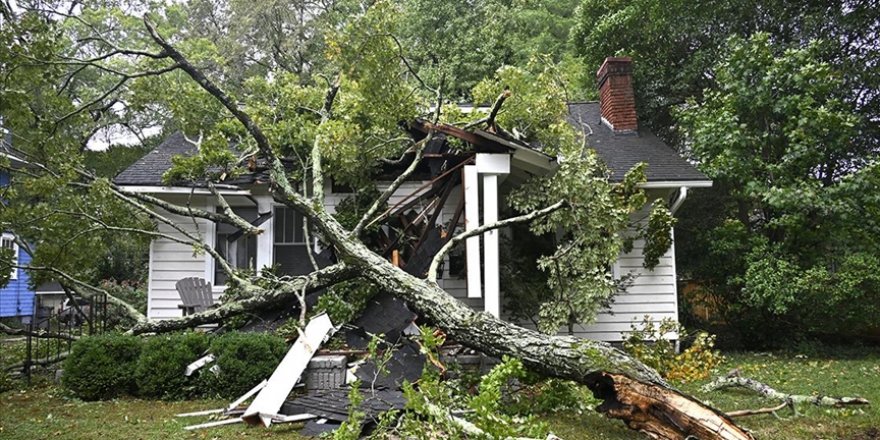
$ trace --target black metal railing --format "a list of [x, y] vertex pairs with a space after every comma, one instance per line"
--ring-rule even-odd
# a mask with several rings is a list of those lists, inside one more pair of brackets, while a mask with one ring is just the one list
[[57, 363], [65, 358], [70, 351], [74, 341], [83, 336], [99, 334], [107, 331], [107, 317], [108, 301], [106, 295], [95, 295], [85, 300], [80, 300], [63, 309], [59, 310], [52, 308], [36, 310], [33, 319], [26, 325], [27, 333], [25, 337], [25, 354], [21, 372], [26, 381], [30, 383], [34, 367], [50, 365]]

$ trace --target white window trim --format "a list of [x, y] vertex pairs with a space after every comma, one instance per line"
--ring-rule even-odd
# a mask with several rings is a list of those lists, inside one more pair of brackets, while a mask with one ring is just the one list
[[[19, 263], [19, 247], [15, 241], [15, 235], [8, 233], [2, 233], [2, 240], [7, 240], [11, 241], [14, 258], [13, 256], [12, 265], [17, 266]], [[10, 280], [17, 280], [19, 271], [17, 267], [14, 267], [11, 270]]]

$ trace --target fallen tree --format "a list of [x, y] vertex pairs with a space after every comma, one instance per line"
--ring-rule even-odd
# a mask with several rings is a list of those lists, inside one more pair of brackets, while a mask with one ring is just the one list
[[[140, 193], [130, 192], [94, 177], [86, 170], [65, 163], [60, 172], [42, 161], [53, 160], [35, 153], [16, 149], [33, 168], [10, 168], [10, 172], [50, 179], [77, 197], [66, 212], [55, 208], [49, 215], [68, 215], [106, 232], [133, 233], [185, 243], [215, 259], [229, 279], [229, 288], [238, 295], [219, 307], [178, 320], [149, 321], [128, 306], [137, 323], [129, 330], [133, 333], [159, 333], [209, 323], [301, 299], [305, 292], [331, 286], [353, 278], [368, 282], [407, 301], [419, 313], [458, 342], [493, 356], [507, 355], [520, 359], [526, 366], [545, 375], [573, 380], [588, 386], [605, 403], [598, 408], [608, 416], [623, 420], [629, 427], [657, 439], [749, 439], [753, 437], [724, 414], [670, 387], [653, 369], [606, 343], [568, 336], [546, 335], [471, 309], [441, 289], [432, 273], [424, 278], [407, 273], [361, 241], [361, 230], [372, 221], [378, 205], [370, 208], [353, 229], [345, 227], [324, 209], [325, 161], [334, 138], [323, 131], [333, 129], [336, 99], [346, 84], [357, 90], [356, 81], [344, 82], [347, 65], [330, 78], [318, 108], [305, 107], [297, 111], [314, 114], [311, 139], [300, 164], [308, 171], [294, 176], [280, 150], [279, 141], [266, 134], [263, 124], [280, 124], [284, 121], [255, 117], [165, 37], [146, 15], [142, 22], [154, 50], [121, 48], [87, 22], [89, 39], [105, 52], [90, 58], [60, 57], [43, 61], [47, 65], [74, 66], [72, 77], [88, 67], [118, 76], [118, 81], [92, 100], [77, 100], [74, 108], [56, 121], [56, 125], [83, 114], [113, 107], [112, 94], [131, 80], [182, 72], [243, 129], [239, 142], [247, 146], [242, 155], [231, 159], [234, 165], [264, 163], [268, 189], [276, 201], [302, 214], [340, 261], [336, 264], [290, 280], [273, 279], [270, 284], [262, 275], [237, 272], [206, 239], [168, 217], [167, 213], [236, 226], [246, 235], [261, 234], [260, 230], [228, 208], [215, 212], [195, 209], [187, 203], [175, 204]], [[576, 193], [534, 209], [528, 214], [482, 227], [478, 233], [516, 222], [532, 221], [581, 210], [597, 217], [601, 212], [584, 210], [583, 191], [568, 191]], [[108, 210], [111, 203], [118, 203], [133, 213], [178, 231], [177, 235], [132, 225], [118, 226], [89, 212], [89, 200]], [[430, 127], [426, 137], [412, 143], [413, 161], [379, 197], [386, 201], [413, 172], [436, 131]], [[146, 60], [147, 70], [124, 72], [101, 63], [114, 56]], [[435, 100], [431, 127], [438, 127], [443, 102], [441, 86], [433, 90]], [[50, 269], [86, 295], [91, 294], [87, 284], [60, 270]], [[208, 159], [197, 156], [195, 160], [208, 160], [211, 146], [200, 137], [193, 141]], [[390, 44], [378, 47], [381, 54], [406, 59]], [[10, 225], [14, 231], [19, 226], [24, 236], [41, 232], [28, 229], [32, 223]], [[222, 194], [209, 186], [219, 206], [229, 208]], [[206, 172], [218, 165], [203, 162], [188, 165]], [[604, 180], [571, 173], [589, 183], [602, 184]], [[614, 235], [589, 232], [595, 240], [610, 240]], [[365, 37], [368, 42], [388, 36], [378, 32]], [[596, 262], [616, 254], [617, 247], [598, 257]], [[495, 109], [488, 121], [497, 128]], [[385, 67], [378, 63], [375, 75], [381, 75]], [[604, 196], [628, 190], [609, 189]], [[625, 217], [629, 211], [621, 208], [618, 217]], [[451, 239], [457, 242], [467, 236], [463, 234]], [[27, 54], [28, 62], [41, 61]], [[356, 52], [367, 59], [371, 53]], [[123, 214], [117, 221], [129, 221]], [[587, 176], [597, 173], [586, 169]]]

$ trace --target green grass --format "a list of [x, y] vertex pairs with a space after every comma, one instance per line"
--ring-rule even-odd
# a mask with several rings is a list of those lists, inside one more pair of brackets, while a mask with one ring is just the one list
[[7, 440], [63, 439], [128, 440], [215, 439], [268, 438], [303, 439], [297, 433], [301, 425], [284, 424], [274, 425], [269, 429], [250, 427], [241, 424], [194, 431], [184, 431], [183, 426], [209, 421], [208, 417], [176, 418], [174, 414], [225, 407], [229, 402], [217, 400], [204, 400], [175, 402], [123, 399], [101, 402], [85, 402], [65, 397], [65, 393], [58, 388], [45, 386], [21, 391], [12, 391], [0, 395], [0, 438]]
[[[876, 403], [872, 406], [855, 409], [800, 407], [801, 416], [792, 418], [789, 410], [782, 411], [782, 421], [768, 414], [739, 419], [742, 425], [753, 430], [758, 439], [846, 439], [863, 440], [880, 439], [880, 352], [863, 349], [808, 354], [805, 358], [797, 353], [735, 353], [727, 355], [727, 360], [715, 373], [724, 374], [732, 368], [739, 368], [743, 375], [765, 382], [781, 391], [805, 394], [822, 392], [831, 395], [862, 396]], [[62, 439], [163, 439], [210, 439], [273, 438], [302, 439], [297, 434], [300, 425], [275, 425], [269, 430], [236, 425], [192, 432], [183, 431], [183, 426], [205, 420], [201, 418], [180, 419], [173, 416], [178, 413], [223, 407], [227, 402], [216, 400], [203, 400], [184, 402], [167, 402], [130, 399], [87, 403], [65, 397], [62, 391], [49, 385], [21, 391], [13, 391], [0, 394], [0, 437], [6, 440], [55, 438]], [[591, 411], [580, 413], [571, 411], [542, 416], [556, 434], [567, 440], [630, 439], [643, 438], [623, 426], [622, 422], [607, 419]], [[767, 407], [774, 404], [746, 392], [732, 390], [706, 393], [698, 391], [703, 382], [681, 385], [681, 389], [723, 410]]]

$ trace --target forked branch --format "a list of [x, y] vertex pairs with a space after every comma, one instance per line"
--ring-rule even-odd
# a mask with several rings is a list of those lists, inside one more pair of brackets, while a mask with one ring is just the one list
[[[415, 153], [412, 161], [404, 172], [397, 176], [370, 207], [362, 217], [352, 231], [351, 236], [355, 238], [359, 237], [363, 230], [370, 222], [379, 210], [411, 175], [416, 170], [424, 155], [425, 148], [432, 140], [435, 133], [433, 127], [424, 139], [415, 145]], [[441, 78], [441, 86], [437, 88], [436, 103], [433, 118], [433, 123], [432, 127], [436, 126], [440, 117], [443, 97], [442, 84]]]
[[732, 415], [747, 415], [760, 412], [773, 412], [786, 406], [790, 406], [796, 412], [795, 404], [809, 404], [817, 406], [838, 407], [857, 405], [867, 405], [871, 402], [866, 399], [859, 397], [833, 397], [822, 395], [805, 395], [789, 394], [778, 391], [766, 384], [753, 379], [740, 376], [735, 372], [724, 377], [720, 377], [705, 385], [702, 389], [706, 392], [735, 387], [750, 390], [772, 400], [781, 401], [784, 405], [777, 408], [732, 413]]
[[489, 231], [520, 223], [528, 222], [552, 213], [567, 206], [567, 202], [562, 200], [545, 208], [528, 213], [520, 216], [509, 218], [492, 223], [484, 225], [457, 235], [447, 242], [438, 252], [434, 257], [428, 270], [427, 279], [435, 284], [438, 276], [438, 269], [444, 258], [457, 244], [468, 238], [477, 236]]

